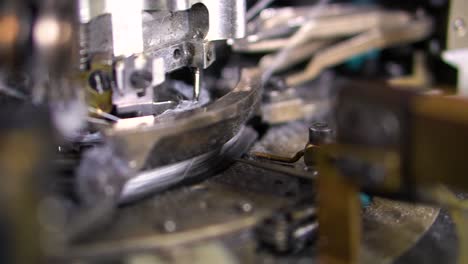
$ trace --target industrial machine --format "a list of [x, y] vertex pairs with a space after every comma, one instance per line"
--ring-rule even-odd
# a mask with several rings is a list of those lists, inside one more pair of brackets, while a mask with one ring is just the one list
[[466, 151], [468, 147], [468, 41], [468, 1], [460, 0], [389, 1], [385, 0], [309, 1], [293, 0], [5, 0], [0, 3], [0, 263], [234, 263], [468, 263], [468, 205], [464, 200], [468, 191]]

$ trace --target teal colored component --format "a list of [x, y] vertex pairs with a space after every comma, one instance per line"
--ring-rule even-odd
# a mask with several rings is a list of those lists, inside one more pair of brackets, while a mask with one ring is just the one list
[[[380, 53], [379, 50], [373, 50], [356, 56], [348, 60], [345, 64], [346, 67], [350, 70], [356, 72], [360, 70], [363, 66], [366, 61], [366, 60], [378, 58]], [[372, 0], [354, 0], [353, 3], [358, 4], [372, 4], [376, 1]]]
[[345, 64], [347, 68], [355, 72], [360, 70], [363, 66], [366, 60], [372, 59], [376, 59], [380, 56], [380, 51], [378, 50], [371, 50], [371, 51], [358, 55], [348, 60]]
[[372, 201], [372, 197], [364, 193], [360, 193], [360, 198], [362, 206], [363, 207], [369, 207], [371, 205]]

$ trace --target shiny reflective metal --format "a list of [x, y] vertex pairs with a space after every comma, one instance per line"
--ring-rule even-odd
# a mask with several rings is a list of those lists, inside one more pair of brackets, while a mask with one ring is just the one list
[[142, 172], [126, 182], [121, 194], [120, 201], [122, 203], [133, 201], [146, 195], [155, 193], [166, 189], [184, 180], [198, 176], [206, 176], [211, 172], [219, 171], [226, 164], [231, 164], [235, 159], [240, 157], [253, 143], [257, 137], [255, 132], [248, 128], [243, 128], [236, 136], [230, 140], [220, 149], [206, 153], [188, 160]]
[[[288, 86], [295, 87], [314, 79], [326, 68], [337, 65], [356, 55], [375, 49], [383, 48], [402, 43], [413, 42], [427, 37], [432, 31], [431, 19], [427, 17], [413, 17], [409, 12], [380, 10], [372, 6], [358, 6], [337, 4], [331, 5], [323, 5], [319, 4], [307, 7], [270, 9], [263, 11], [257, 20], [248, 24], [249, 34], [245, 39], [238, 40], [233, 42], [233, 48], [237, 51], [251, 53], [260, 53], [277, 52], [263, 58], [260, 64], [264, 72], [263, 80], [266, 82], [272, 75], [290, 68], [304, 61], [314, 57], [304, 71], [288, 76], [286, 80]], [[341, 40], [345, 37], [349, 39]]]
[[389, 46], [421, 40], [428, 36], [432, 31], [432, 23], [431, 19], [427, 17], [422, 17], [396, 26], [375, 28], [332, 46], [319, 52], [309, 63], [304, 71], [287, 77], [287, 84], [290, 86], [296, 86], [316, 78], [321, 71], [326, 68], [337, 65], [354, 56], [373, 49], [384, 48]]
[[[86, 47], [81, 51], [89, 57], [83, 60], [98, 64], [113, 65], [115, 69], [115, 84], [113, 96], [113, 102], [119, 114], [136, 114], [142, 116], [156, 113], [157, 109], [161, 109], [161, 100], [155, 96], [154, 89], [165, 81], [165, 75], [175, 70], [185, 67], [204, 69], [210, 66], [216, 59], [213, 41], [241, 38], [245, 36], [245, 0], [227, 1], [209, 1], [201, 0], [179, 1], [140, 0], [136, 1], [114, 0], [100, 0], [96, 1], [86, 0], [80, 0], [80, 21], [86, 29], [85, 33], [81, 36]], [[135, 87], [132, 76], [141, 76], [140, 72], [153, 76], [147, 80], [136, 80], [137, 83], [147, 83], [141, 87]], [[198, 96], [202, 81], [199, 77], [194, 93]]]
[[331, 129], [327, 123], [314, 122], [309, 128], [309, 143], [317, 146], [318, 145], [329, 143], [333, 140], [333, 134], [332, 129]]
[[[137, 169], [141, 169], [145, 164], [153, 166], [164, 165], [170, 163], [187, 159], [207, 152], [220, 147], [236, 135], [245, 122], [251, 115], [258, 105], [262, 88], [260, 81], [260, 71], [256, 69], [243, 69], [239, 84], [233, 90], [210, 105], [183, 112], [176, 112], [158, 117], [149, 116], [144, 118], [136, 118], [132, 126], [122, 129], [117, 122], [115, 127], [104, 132], [109, 140], [113, 142], [121, 148], [123, 156]], [[129, 119], [122, 122], [129, 122], [133, 119]]]
[[[397, 11], [389, 11], [377, 10], [371, 7], [366, 7], [360, 8], [355, 6], [341, 5], [328, 5], [321, 13], [313, 12], [316, 7], [303, 8], [285, 8], [276, 10], [272, 9], [266, 10], [262, 13], [265, 21], [259, 21], [257, 26], [249, 25], [255, 29], [247, 38], [235, 42], [235, 49], [241, 51], [252, 51], [251, 45], [256, 46], [263, 42], [274, 41], [282, 37], [292, 34], [302, 26], [309, 23], [311, 24], [311, 29], [305, 37], [309, 40], [337, 38], [349, 36], [377, 27], [388, 27], [411, 21], [408, 13]], [[310, 13], [303, 13], [308, 9]], [[288, 20], [283, 19], [288, 18]]]
[[[80, 18], [82, 23], [87, 23], [98, 16], [106, 14], [112, 14], [119, 9], [126, 11], [132, 11], [138, 9], [141, 14], [141, 11], [153, 11], [157, 10], [173, 12], [178, 11], [185, 11], [197, 4], [201, 4], [205, 6], [208, 11], [209, 30], [205, 38], [206, 41], [213, 41], [213, 40], [242, 38], [245, 34], [245, 17], [246, 7], [245, 0], [223, 0], [219, 1], [203, 0], [138, 0], [130, 2], [123, 0], [80, 0]], [[139, 12], [134, 13], [128, 13], [129, 16], [134, 15]]]

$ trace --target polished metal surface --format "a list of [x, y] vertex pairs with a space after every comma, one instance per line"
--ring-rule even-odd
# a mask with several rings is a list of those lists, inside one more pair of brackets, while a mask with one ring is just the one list
[[[303, 72], [292, 75], [287, 78], [287, 84], [291, 86], [296, 86], [311, 80], [315, 79], [322, 70], [340, 63], [355, 56], [371, 50], [400, 44], [404, 43], [417, 41], [426, 37], [432, 32], [432, 22], [428, 17], [416, 19], [405, 23], [389, 27], [378, 27], [364, 32], [356, 36], [327, 48], [323, 50], [312, 59], [310, 61], [306, 68]], [[282, 57], [278, 56], [274, 61], [272, 65], [276, 65], [282, 63]]]
[[[395, 259], [410, 249], [422, 238], [432, 225], [439, 214], [439, 208], [414, 205], [382, 199], [375, 199], [372, 205], [363, 211], [363, 221], [364, 229], [363, 246], [361, 252], [362, 263], [375, 263], [376, 258], [381, 263], [393, 263]], [[385, 237], [390, 239], [381, 239]]]
[[258, 105], [262, 88], [260, 81], [260, 72], [256, 69], [245, 69], [242, 73], [240, 82], [233, 90], [213, 103], [207, 106], [180, 113], [175, 112], [157, 117], [149, 116], [144, 123], [137, 121], [132, 127], [124, 129], [117, 127], [113, 129], [108, 129], [105, 133], [109, 140], [118, 145], [123, 151], [122, 155], [132, 163], [134, 168], [139, 169], [148, 164], [155, 166], [183, 160], [204, 153], [221, 146], [237, 134], [242, 125], [251, 115]]
[[[410, 84], [412, 89], [421, 86], [453, 87], [453, 71], [439, 59], [440, 55], [460, 68], [460, 82], [467, 76], [464, 72], [468, 20], [462, 11], [467, 4], [453, 0], [449, 10], [447, 1], [372, 1], [375, 6], [357, 1], [192, 0], [5, 0], [0, 3], [0, 121], [7, 133], [0, 136], [0, 166], [5, 168], [0, 197], [0, 207], [5, 213], [0, 218], [0, 263], [10, 263], [9, 254], [27, 259], [39, 255], [51, 263], [126, 263], [130, 264], [225, 263], [301, 264], [322, 262], [327, 256], [330, 264], [345, 260], [349, 262], [407, 264], [409, 256], [416, 250], [425, 256], [412, 262], [439, 263], [456, 258], [457, 245], [466, 247], [465, 208], [449, 191], [438, 198], [433, 189], [419, 188], [430, 176], [459, 188], [467, 185], [457, 164], [464, 165], [463, 155], [453, 155], [465, 136], [459, 128], [429, 122], [445, 117], [464, 121], [466, 101], [441, 101], [439, 96], [429, 96], [413, 105], [399, 104], [402, 118], [395, 122], [393, 113], [383, 111], [388, 103], [369, 99], [364, 109], [351, 98], [368, 98], [350, 79], [373, 80], [394, 84]], [[404, 187], [404, 180], [395, 177], [407, 160], [397, 158], [394, 148], [384, 156], [378, 151], [363, 151], [372, 162], [359, 163], [360, 149], [339, 148], [348, 134], [370, 141], [383, 142], [416, 142], [406, 158], [411, 162], [418, 161], [413, 193], [403, 193], [397, 199], [428, 202], [447, 207], [456, 224], [456, 228], [444, 210], [366, 195], [371, 194], [395, 198], [379, 189]], [[411, 127], [411, 135], [397, 130], [405, 117], [411, 121], [423, 112], [427, 118]], [[30, 107], [44, 109], [49, 119], [42, 119], [40, 111], [22, 112]], [[443, 219], [445, 231], [432, 231]], [[443, 135], [453, 132], [454, 137], [431, 137], [440, 131]], [[39, 155], [42, 148], [51, 150], [52, 155]], [[445, 34], [448, 38], [447, 51], [442, 51]], [[22, 129], [6, 131], [13, 123]], [[38, 127], [47, 128], [48, 133], [38, 132]], [[341, 97], [343, 91], [353, 97]]]
[[244, 0], [222, 1], [200, 0], [139, 0], [130, 2], [123, 0], [114, 1], [108, 0], [80, 0], [80, 19], [82, 23], [87, 23], [98, 16], [106, 14], [111, 14], [117, 10], [121, 9], [129, 11], [135, 10], [135, 16], [137, 8], [140, 14], [143, 11], [152, 11], [156, 10], [165, 11], [185, 11], [197, 4], [203, 4], [208, 11], [209, 30], [205, 38], [206, 41], [210, 41], [222, 39], [241, 38], [245, 36], [245, 12], [246, 6]]
[[[92, 65], [108, 65], [114, 67], [116, 81], [112, 100], [119, 114], [134, 114], [141, 116], [156, 114], [173, 107], [175, 102], [165, 102], [159, 99], [154, 90], [166, 80], [166, 74], [185, 67], [192, 67], [200, 70], [208, 68], [216, 59], [213, 41], [242, 38], [245, 34], [245, 0], [229, 1], [120, 1], [101, 0], [97, 1], [81, 0], [80, 5], [80, 21], [84, 30], [80, 36], [84, 44], [81, 53], [86, 55], [82, 60]], [[198, 98], [200, 87], [203, 81], [199, 77], [194, 88], [195, 97]]]
[[[228, 247], [235, 260], [245, 263], [296, 263], [317, 261], [312, 245], [297, 255], [293, 254], [277, 256], [267, 251], [256, 254], [256, 240], [253, 231], [262, 220], [282, 208], [287, 208], [311, 194], [305, 190], [313, 190], [313, 183], [279, 171], [264, 170], [247, 164], [237, 163], [230, 168], [211, 179], [191, 186], [185, 186], [160, 194], [149, 196], [146, 200], [124, 207], [117, 214], [115, 223], [109, 227], [110, 231], [102, 233], [72, 247], [66, 255], [74, 259], [89, 260], [111, 258], [116, 254], [127, 257], [139, 253], [177, 254], [181, 247], [190, 250], [206, 243], [216, 241]], [[438, 208], [419, 206], [376, 198], [370, 206], [362, 209], [364, 225], [363, 247], [360, 253], [363, 263], [374, 263], [378, 260], [389, 264], [410, 249], [424, 236], [438, 215]], [[267, 133], [263, 139], [256, 143], [253, 150], [264, 151], [286, 156], [294, 154], [299, 149], [304, 147], [303, 142], [307, 139], [308, 125], [303, 122], [294, 122], [289, 124], [278, 126]], [[303, 165], [299, 164], [293, 169], [305, 174]], [[251, 208], [247, 210], [241, 208]]]
[[198, 176], [202, 176], [206, 177], [211, 172], [215, 172], [220, 170], [232, 163], [244, 153], [252, 144], [256, 139], [256, 134], [251, 128], [244, 128], [234, 137], [230, 140], [220, 149], [193, 158], [188, 160], [147, 171], [143, 171], [128, 181], [125, 185], [121, 193], [120, 202], [125, 203], [130, 201], [134, 201], [142, 197], [162, 191], [184, 180]]

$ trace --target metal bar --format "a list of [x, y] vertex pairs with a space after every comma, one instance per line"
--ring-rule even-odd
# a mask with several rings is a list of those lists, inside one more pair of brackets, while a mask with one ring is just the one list
[[287, 157], [275, 155], [267, 153], [257, 152], [252, 152], [251, 154], [256, 157], [259, 158], [274, 161], [286, 163], [295, 163], [301, 159], [304, 155], [304, 150], [300, 150], [300, 151], [296, 153], [293, 157]]
[[280, 165], [263, 162], [259, 162], [251, 160], [243, 159], [236, 159], [237, 162], [239, 162], [255, 167], [274, 172], [282, 173], [286, 174], [290, 176], [301, 178], [309, 180], [313, 180], [316, 178], [314, 174], [301, 173], [301, 172], [296, 170], [292, 168], [288, 168], [284, 166]]

